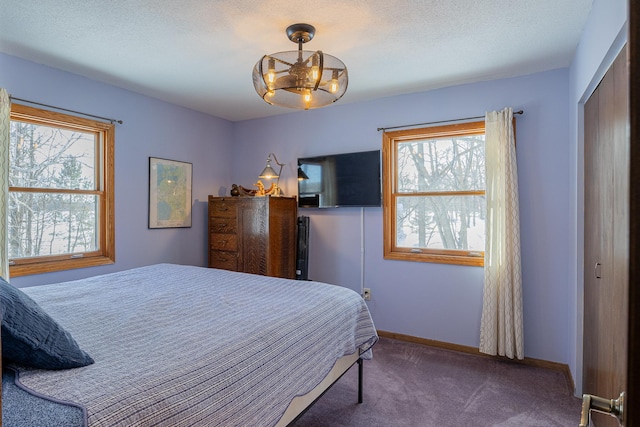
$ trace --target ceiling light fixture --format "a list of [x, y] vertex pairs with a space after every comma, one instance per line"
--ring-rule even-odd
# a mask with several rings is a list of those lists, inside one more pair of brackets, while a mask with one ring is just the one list
[[312, 39], [315, 34], [315, 28], [308, 24], [293, 24], [286, 29], [286, 34], [291, 41], [298, 44], [298, 51], [285, 51], [263, 56], [256, 64], [252, 72], [254, 86], [258, 94], [265, 102], [274, 105], [298, 109], [310, 109], [323, 107], [339, 100], [346, 91], [348, 83], [348, 76], [347, 69], [344, 63], [336, 57], [326, 54], [319, 50], [314, 52], [302, 50], [302, 45]]

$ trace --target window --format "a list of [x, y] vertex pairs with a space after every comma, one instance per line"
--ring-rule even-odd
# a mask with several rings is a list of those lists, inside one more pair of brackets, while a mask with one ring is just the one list
[[484, 262], [485, 230], [485, 204], [484, 121], [478, 122], [387, 132], [383, 133], [384, 257], [390, 259], [481, 266]]
[[114, 154], [114, 125], [36, 108], [13, 104], [11, 108], [8, 225], [10, 275], [18, 276], [114, 263], [114, 198], [113, 194]]

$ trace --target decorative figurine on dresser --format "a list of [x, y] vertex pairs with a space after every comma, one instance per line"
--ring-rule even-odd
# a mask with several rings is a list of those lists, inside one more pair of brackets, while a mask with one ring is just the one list
[[286, 278], [295, 278], [296, 258], [297, 202], [295, 197], [236, 197], [216, 197], [209, 195], [208, 200], [209, 232], [209, 267]]

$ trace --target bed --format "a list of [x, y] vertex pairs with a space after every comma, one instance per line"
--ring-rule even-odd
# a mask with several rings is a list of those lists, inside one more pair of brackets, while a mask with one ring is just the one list
[[89, 360], [85, 366], [68, 369], [36, 369], [19, 363], [3, 361], [15, 376], [16, 386], [3, 391], [4, 419], [21, 411], [27, 405], [14, 396], [29, 390], [28, 398], [43, 398], [46, 403], [65, 408], [84, 426], [282, 426], [290, 424], [337, 379], [356, 362], [362, 368], [362, 360], [372, 357], [371, 348], [378, 338], [366, 305], [358, 294], [346, 288], [310, 281], [298, 281], [190, 266], [159, 264], [70, 282], [21, 289], [67, 332]]

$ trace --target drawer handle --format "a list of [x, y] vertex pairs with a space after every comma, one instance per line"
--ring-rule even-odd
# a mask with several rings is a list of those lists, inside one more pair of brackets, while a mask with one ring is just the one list
[[227, 258], [223, 258], [219, 257], [218, 260], [219, 261], [223, 262], [227, 262], [228, 260]]
[[219, 210], [217, 211], [227, 211], [230, 209], [226, 207], [221, 207], [217, 209]]

